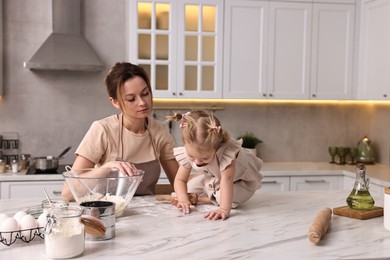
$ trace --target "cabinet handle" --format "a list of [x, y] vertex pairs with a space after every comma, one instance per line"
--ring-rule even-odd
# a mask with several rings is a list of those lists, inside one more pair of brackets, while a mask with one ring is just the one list
[[264, 93], [263, 96], [264, 97], [266, 97], [268, 95]]
[[63, 193], [60, 191], [52, 191], [53, 195], [60, 195]]
[[383, 97], [386, 98], [387, 98], [387, 94], [384, 94]]
[[174, 92], [172, 92], [172, 95], [175, 96], [177, 94]]
[[312, 94], [312, 97], [315, 98], [316, 96], [316, 94]]
[[269, 94], [270, 97], [274, 97], [273, 96], [272, 92], [271, 94]]
[[278, 182], [275, 180], [271, 180], [269, 181], [262, 181], [262, 183], [275, 184]]
[[326, 182], [326, 181], [322, 179], [323, 180], [305, 180], [305, 183], [322, 183]]
[[180, 92], [179, 91], [179, 96], [182, 96], [184, 94]]

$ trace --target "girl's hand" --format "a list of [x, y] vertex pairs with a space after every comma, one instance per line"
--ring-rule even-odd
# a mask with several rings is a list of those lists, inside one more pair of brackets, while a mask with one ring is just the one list
[[190, 201], [188, 199], [186, 200], [179, 200], [174, 204], [177, 208], [181, 209], [181, 211], [185, 214], [189, 214], [190, 212], [191, 205], [192, 205]]
[[102, 167], [114, 168], [118, 169], [119, 172], [127, 176], [133, 176], [133, 175], [137, 174], [137, 168], [132, 164], [128, 162], [122, 161], [110, 161], [103, 165]]
[[219, 208], [211, 212], [206, 213], [204, 216], [204, 218], [206, 218], [210, 220], [220, 220], [218, 219], [224, 220], [228, 218], [229, 218], [230, 214], [230, 210], [228, 210], [221, 208]]

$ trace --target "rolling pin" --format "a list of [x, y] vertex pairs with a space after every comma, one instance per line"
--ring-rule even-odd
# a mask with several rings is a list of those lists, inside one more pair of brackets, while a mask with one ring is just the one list
[[[208, 197], [199, 197], [198, 194], [194, 193], [188, 193], [188, 196], [190, 201], [192, 205], [196, 205], [199, 202], [210, 203], [210, 201]], [[175, 192], [173, 192], [169, 195], [156, 195], [156, 200], [159, 201], [170, 201], [171, 203], [176, 202], [177, 202], [177, 198]]]
[[324, 208], [319, 212], [311, 225], [309, 229], [308, 236], [308, 240], [316, 245], [326, 233], [331, 221], [332, 210], [329, 208]]

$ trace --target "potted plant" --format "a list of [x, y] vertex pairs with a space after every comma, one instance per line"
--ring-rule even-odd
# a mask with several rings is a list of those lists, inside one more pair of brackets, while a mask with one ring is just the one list
[[242, 147], [247, 149], [249, 151], [255, 155], [256, 155], [256, 146], [261, 143], [263, 142], [251, 132], [246, 132], [246, 133], [238, 137], [238, 139], [242, 139], [243, 140]]

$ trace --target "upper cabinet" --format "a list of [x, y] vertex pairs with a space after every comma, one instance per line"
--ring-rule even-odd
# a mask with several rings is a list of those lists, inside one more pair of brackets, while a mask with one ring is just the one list
[[223, 25], [223, 0], [183, 0], [179, 1], [169, 0], [141, 0], [139, 1], [128, 1], [128, 30], [129, 34], [127, 46], [129, 62], [138, 64], [146, 70], [149, 75], [153, 89], [154, 97], [171, 98], [222, 98], [222, 63]]
[[361, 3], [361, 19], [360, 28], [361, 26], [359, 61], [358, 86], [358, 99], [386, 100], [390, 100], [390, 73], [389, 75], [390, 62], [390, 0], [366, 0]]
[[290, 1], [253, 1], [225, 0], [224, 81], [224, 91], [223, 96], [229, 98], [263, 98], [286, 99], [352, 99], [352, 89], [355, 18], [355, 5], [352, 0], [342, 4], [329, 1], [331, 3], [313, 3], [309, 1], [294, 2]]

